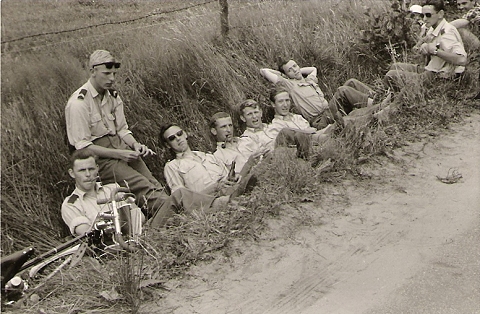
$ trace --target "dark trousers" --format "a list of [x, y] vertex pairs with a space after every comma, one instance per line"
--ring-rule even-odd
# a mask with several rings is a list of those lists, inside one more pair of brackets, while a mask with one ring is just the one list
[[[182, 191], [174, 195], [170, 196], [166, 193], [164, 187], [153, 176], [141, 158], [128, 163], [119, 159], [105, 158], [100, 158], [98, 161], [100, 177], [103, 184], [112, 183], [117, 183], [122, 186], [127, 187], [135, 194], [138, 206], [142, 208], [142, 210], [147, 218], [157, 214], [161, 217], [172, 216], [174, 212], [180, 212], [185, 209], [191, 210], [194, 206], [201, 205], [201, 207], [210, 206], [213, 201], [213, 197], [188, 190]], [[94, 141], [94, 144], [105, 147], [119, 149], [128, 149], [121, 139], [116, 136], [106, 136]]]
[[288, 128], [284, 128], [278, 134], [275, 142], [275, 146], [284, 146], [295, 145], [297, 148], [297, 157], [305, 159], [309, 159], [311, 144], [311, 134], [303, 132], [299, 130], [290, 129]]

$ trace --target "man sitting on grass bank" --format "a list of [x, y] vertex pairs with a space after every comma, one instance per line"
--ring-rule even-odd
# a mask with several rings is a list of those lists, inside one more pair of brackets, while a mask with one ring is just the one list
[[335, 122], [343, 127], [344, 125], [343, 117], [356, 109], [373, 105], [375, 94], [373, 90], [365, 84], [355, 79], [348, 80], [343, 86], [339, 87], [331, 100], [327, 102], [322, 91], [318, 85], [317, 70], [315, 67], [301, 67], [293, 60], [285, 60], [281, 59], [278, 63], [278, 71], [272, 69], [264, 68], [260, 70], [262, 76], [275, 85], [283, 85], [288, 91], [295, 107], [310, 124], [313, 127], [320, 130]]
[[[69, 174], [75, 181], [75, 189], [70, 196], [65, 199], [62, 205], [61, 212], [64, 221], [73, 235], [83, 235], [91, 230], [99, 213], [111, 210], [107, 204], [100, 205], [96, 204], [98, 199], [110, 199], [111, 192], [118, 187], [118, 184], [110, 184], [102, 185], [97, 182], [99, 168], [97, 162], [98, 158], [90, 149], [86, 148], [77, 150], [71, 155]], [[134, 204], [132, 204], [131, 216], [132, 234], [137, 235], [141, 234], [142, 228], [145, 218], [140, 209]]]
[[99, 175], [103, 184], [116, 183], [127, 187], [135, 194], [138, 204], [142, 209], [147, 217], [156, 216], [152, 224], [159, 226], [163, 225], [174, 213], [193, 209], [208, 208], [213, 201], [212, 197], [200, 194], [184, 189], [179, 189], [176, 193], [169, 196], [162, 185], [153, 176], [141, 158], [154, 154], [152, 150], [136, 141], [128, 127], [125, 117], [123, 101], [113, 88], [115, 81], [116, 72], [120, 65], [110, 52], [103, 50], [96, 50], [90, 57], [89, 63], [90, 69], [90, 79], [72, 95], [68, 101], [65, 111], [68, 141], [77, 150], [87, 148], [98, 156]]
[[465, 51], [461, 37], [456, 28], [449, 24], [444, 18], [445, 12], [444, 4], [442, 0], [427, 0], [426, 4], [422, 8], [425, 25], [429, 28], [425, 37], [424, 41], [419, 50], [423, 55], [427, 56], [428, 61], [425, 66], [405, 63], [394, 63], [390, 68], [384, 78], [385, 85], [398, 92], [407, 82], [418, 84], [431, 81], [436, 78], [453, 79], [464, 72], [464, 66], [467, 61], [467, 55]]

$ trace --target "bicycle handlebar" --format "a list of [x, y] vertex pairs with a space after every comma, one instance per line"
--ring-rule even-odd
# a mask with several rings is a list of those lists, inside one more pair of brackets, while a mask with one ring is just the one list
[[[134, 193], [130, 193], [130, 191], [128, 188], [124, 187], [117, 187], [111, 191], [110, 199], [106, 198], [100, 199], [97, 200], [97, 204], [100, 205], [102, 205], [111, 202], [115, 200], [117, 202], [123, 200], [124, 197], [125, 199], [125, 195], [134, 197]], [[119, 196], [118, 193], [120, 193], [123, 192], [127, 194]]]

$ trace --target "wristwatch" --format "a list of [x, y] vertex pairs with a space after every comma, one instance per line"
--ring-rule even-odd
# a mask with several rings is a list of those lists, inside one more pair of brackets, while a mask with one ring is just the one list
[[438, 43], [437, 42], [435, 49], [432, 54], [433, 55], [437, 55], [438, 53], [438, 49], [440, 48], [440, 44]]

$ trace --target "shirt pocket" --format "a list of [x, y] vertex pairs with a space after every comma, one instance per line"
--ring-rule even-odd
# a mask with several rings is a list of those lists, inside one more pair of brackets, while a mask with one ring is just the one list
[[109, 121], [114, 121], [115, 119], [115, 115], [113, 114], [107, 114], [106, 116]]
[[90, 116], [92, 117], [90, 118], [91, 122], [91, 126], [95, 126], [100, 122], [102, 118], [100, 114], [96, 113]]

